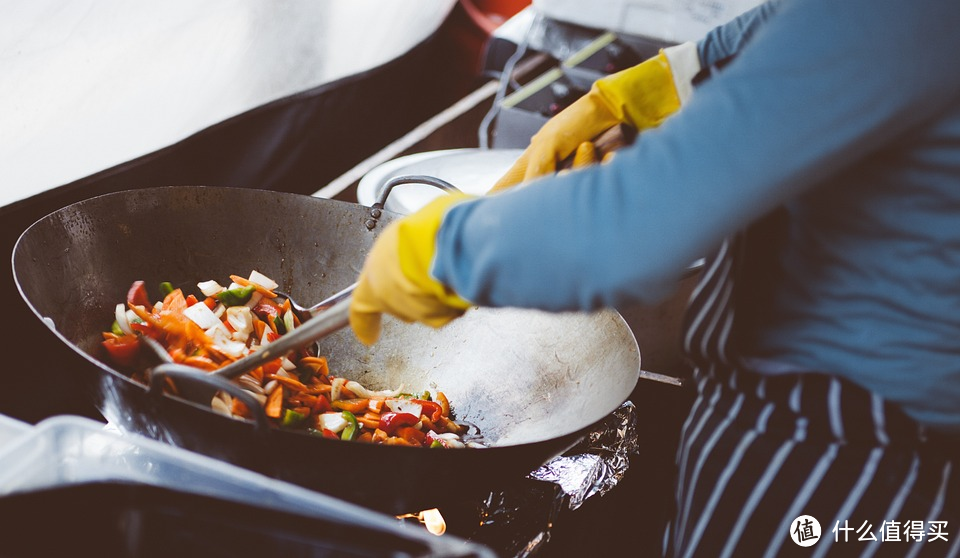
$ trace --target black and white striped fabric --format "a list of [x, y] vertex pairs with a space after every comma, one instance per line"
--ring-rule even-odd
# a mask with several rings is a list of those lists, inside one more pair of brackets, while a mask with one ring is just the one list
[[[666, 556], [960, 556], [960, 451], [957, 440], [924, 430], [891, 404], [872, 393], [838, 377], [822, 373], [763, 375], [745, 369], [736, 358], [733, 341], [736, 268], [743, 244], [739, 238], [725, 243], [706, 263], [700, 285], [693, 291], [687, 313], [683, 346], [694, 365], [698, 396], [683, 427], [677, 458], [676, 514], [664, 537]], [[821, 525], [820, 539], [810, 547], [798, 546], [789, 535], [800, 515], [814, 516]]]

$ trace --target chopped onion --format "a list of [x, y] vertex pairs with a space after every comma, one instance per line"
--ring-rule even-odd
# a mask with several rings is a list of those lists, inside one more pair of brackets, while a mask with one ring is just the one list
[[244, 340], [253, 330], [253, 316], [250, 308], [243, 306], [234, 306], [226, 309], [227, 318], [227, 322], [232, 326], [235, 331], [244, 335]]
[[211, 406], [212, 410], [218, 413], [228, 416], [232, 416], [231, 409], [231, 405], [226, 402], [223, 398], [217, 396], [213, 398], [211, 402]]
[[129, 322], [126, 315], [126, 306], [121, 303], [116, 305], [115, 312], [115, 317], [120, 329], [126, 334], [133, 334], [132, 330], [129, 325]]
[[229, 356], [238, 358], [244, 356], [246, 349], [245, 343], [239, 342], [233, 340], [230, 333], [223, 324], [218, 321], [216, 325], [204, 331], [211, 339], [216, 347]]
[[144, 321], [131, 309], [126, 310], [126, 317], [128, 324], [138, 323]]
[[213, 296], [225, 290], [226, 289], [215, 280], [210, 280], [198, 283], [197, 286], [204, 295], [208, 297]]
[[203, 329], [206, 330], [220, 324], [218, 317], [204, 304], [197, 303], [187, 308], [182, 313]]
[[462, 448], [466, 445], [462, 442], [457, 434], [449, 433], [445, 433], [439, 434], [431, 430], [427, 434], [427, 440], [431, 442], [438, 441], [446, 448]]
[[268, 290], [272, 290], [278, 288], [279, 285], [272, 279], [255, 270], [252, 270], [248, 278], [250, 282], [261, 286]]
[[388, 390], [374, 391], [366, 388], [358, 382], [350, 380], [346, 382], [345, 387], [358, 396], [362, 398], [384, 398], [395, 397], [402, 392], [403, 387], [402, 385], [394, 390]]
[[251, 309], [254, 307], [263, 299], [263, 295], [257, 291], [254, 291], [251, 295], [250, 299], [243, 305]]
[[281, 366], [283, 370], [287, 371], [291, 371], [297, 369], [297, 365], [291, 361], [285, 356], [281, 357]]
[[334, 378], [331, 383], [331, 389], [330, 398], [331, 402], [340, 399], [341, 390], [346, 382], [344, 378]]
[[347, 420], [343, 418], [342, 412], [327, 412], [318, 416], [319, 425], [322, 429], [326, 429], [336, 433], [338, 433], [344, 429], [347, 424]]
[[284, 314], [283, 319], [284, 325], [287, 332], [293, 331], [295, 324], [292, 311], [288, 309]]
[[276, 380], [270, 380], [269, 382], [264, 385], [264, 390], [266, 394], [270, 394], [271, 393], [279, 386], [279, 382]]
[[399, 413], [408, 413], [420, 418], [422, 412], [422, 405], [413, 401], [405, 399], [388, 399], [385, 403], [390, 409], [391, 411]]
[[265, 393], [264, 389], [261, 385], [259, 381], [248, 373], [245, 373], [237, 379], [237, 383], [247, 390], [257, 395], [261, 395]]

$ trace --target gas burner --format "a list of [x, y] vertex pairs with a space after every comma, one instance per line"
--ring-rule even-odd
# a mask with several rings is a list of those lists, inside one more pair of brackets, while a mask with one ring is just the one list
[[564, 454], [532, 472], [525, 478], [488, 494], [485, 498], [447, 504], [442, 507], [399, 515], [399, 520], [426, 529], [437, 536], [447, 533], [488, 547], [500, 556], [521, 558], [532, 555], [549, 543], [552, 526], [563, 509], [577, 509], [588, 498], [606, 493], [617, 485], [629, 467], [629, 456], [637, 453], [636, 407], [628, 401], [589, 432], [580, 443]]

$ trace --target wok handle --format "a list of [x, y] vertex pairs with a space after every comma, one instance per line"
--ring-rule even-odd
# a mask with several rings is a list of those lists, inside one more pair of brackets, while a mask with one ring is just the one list
[[153, 368], [150, 375], [149, 394], [159, 394], [163, 392], [165, 378], [169, 378], [177, 382], [179, 386], [185, 387], [188, 382], [198, 383], [227, 393], [233, 397], [238, 399], [250, 410], [254, 417], [256, 431], [266, 433], [269, 429], [269, 423], [263, 407], [258, 399], [251, 393], [243, 389], [226, 378], [215, 374], [201, 371], [195, 367], [174, 363], [163, 363]]
[[383, 185], [378, 192], [374, 203], [370, 208], [369, 217], [365, 222], [366, 228], [371, 231], [377, 226], [379, 220], [382, 216], [387, 199], [394, 188], [399, 185], [404, 184], [423, 184], [435, 187], [445, 192], [452, 193], [462, 192], [460, 189], [446, 181], [439, 178], [427, 175], [403, 175], [392, 178], [385, 183]]
[[378, 194], [375, 203], [370, 207], [382, 210], [389, 195], [396, 186], [404, 184], [423, 184], [435, 187], [449, 193], [457, 193], [462, 191], [448, 182], [439, 178], [427, 175], [403, 175], [392, 178], [385, 182]]

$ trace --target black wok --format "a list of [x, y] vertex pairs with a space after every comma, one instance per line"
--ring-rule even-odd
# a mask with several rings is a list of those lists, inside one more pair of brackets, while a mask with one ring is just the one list
[[202, 187], [166, 187], [119, 192], [82, 201], [45, 216], [22, 234], [13, 252], [14, 277], [25, 302], [80, 358], [62, 364], [73, 373], [86, 375], [93, 401], [107, 420], [123, 428], [373, 508], [398, 514], [472, 496], [520, 478], [576, 443], [591, 426], [617, 408], [630, 394], [639, 378], [639, 352], [632, 333], [617, 312], [555, 314], [513, 309], [475, 309], [440, 330], [385, 319], [382, 341], [368, 350], [345, 329], [320, 343], [334, 373], [354, 379], [373, 389], [443, 390], [448, 396], [458, 419], [477, 425], [492, 447], [473, 450], [435, 450], [341, 442], [221, 416], [205, 405], [152, 391], [101, 361], [100, 334], [112, 321], [113, 309], [133, 281], [189, 283], [260, 270], [302, 302], [318, 301], [353, 282], [377, 232], [395, 216], [350, 203], [261, 190]]

